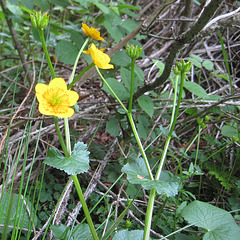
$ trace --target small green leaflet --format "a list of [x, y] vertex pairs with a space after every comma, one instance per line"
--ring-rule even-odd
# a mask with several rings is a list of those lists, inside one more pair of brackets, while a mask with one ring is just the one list
[[187, 206], [183, 208], [181, 213], [184, 219], [195, 226], [206, 229], [207, 231], [204, 236], [202, 240], [226, 240], [224, 239], [238, 240], [240, 233], [240, 227], [236, 223], [231, 214], [224, 210], [207, 203], [195, 200]]
[[194, 82], [185, 81], [184, 84], [184, 88], [185, 88], [192, 93], [199, 97], [203, 99], [207, 99], [209, 98], [205, 90], [198, 84]]
[[89, 151], [87, 151], [87, 145], [81, 142], [79, 142], [75, 144], [74, 149], [71, 156], [70, 157], [66, 157], [60, 153], [58, 149], [52, 148], [51, 147], [48, 151], [48, 156], [45, 158], [44, 163], [55, 168], [65, 171], [67, 174], [72, 175], [81, 174], [79, 173], [87, 172], [89, 168]]
[[148, 177], [148, 172], [143, 158], [137, 158], [136, 161], [132, 162], [133, 163], [128, 163], [122, 168], [122, 172], [126, 173], [128, 181], [133, 184], [140, 184], [144, 189], [149, 190], [155, 188], [158, 193], [159, 194], [163, 194], [169, 197], [175, 196], [178, 192], [179, 185], [180, 179], [176, 176], [171, 176], [169, 172], [165, 171], [161, 172], [160, 180], [150, 180]]
[[154, 111], [154, 104], [151, 98], [152, 97], [150, 97], [147, 95], [141, 95], [137, 100], [138, 103], [142, 110], [144, 111], [152, 118]]

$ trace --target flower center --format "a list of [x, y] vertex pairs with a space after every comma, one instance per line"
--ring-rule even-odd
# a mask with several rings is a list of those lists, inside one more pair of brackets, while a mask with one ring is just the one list
[[51, 98], [50, 100], [49, 98], [49, 103], [53, 106], [57, 106], [61, 104], [62, 101], [62, 97], [57, 94], [58, 93], [56, 93], [52, 95]]
[[49, 104], [53, 107], [61, 107], [65, 106], [65, 107], [69, 106], [69, 101], [68, 96], [63, 89], [59, 88], [49, 88], [43, 95], [43, 96]]

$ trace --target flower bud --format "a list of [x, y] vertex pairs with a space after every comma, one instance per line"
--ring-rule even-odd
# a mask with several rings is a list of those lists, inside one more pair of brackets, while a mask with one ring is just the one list
[[176, 63], [176, 68], [175, 73], [176, 71], [179, 75], [179, 72], [184, 73], [188, 72], [191, 68], [192, 64], [189, 62], [185, 63], [184, 59], [183, 61], [182, 59], [181, 61]]
[[235, 142], [238, 142], [239, 140], [239, 138], [235, 136], [232, 136], [232, 140]]
[[205, 121], [209, 121], [211, 118], [211, 116], [207, 115], [205, 117]]
[[139, 58], [140, 55], [142, 51], [142, 47], [138, 46], [131, 45], [131, 46], [128, 45], [126, 49], [127, 51], [128, 56], [132, 58], [132, 59], [136, 59]]
[[32, 14], [30, 14], [30, 16], [31, 22], [33, 27], [38, 29], [42, 29], [48, 26], [49, 20], [49, 15], [46, 13], [42, 14], [41, 11], [40, 12], [36, 12]]

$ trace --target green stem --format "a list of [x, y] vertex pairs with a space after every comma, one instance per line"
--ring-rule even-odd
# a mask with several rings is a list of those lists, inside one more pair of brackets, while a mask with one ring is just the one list
[[148, 172], [150, 179], [153, 180], [154, 178], [152, 174], [150, 166], [146, 155], [140, 139], [137, 131], [135, 125], [133, 118], [131, 113], [128, 113], [128, 117], [130, 124], [131, 125], [134, 136], [140, 149], [140, 151], [145, 162]]
[[56, 78], [56, 77], [52, 64], [47, 48], [45, 40], [44, 35], [43, 29], [38, 29], [39, 36], [42, 43], [42, 45], [46, 58], [46, 59], [48, 63], [49, 68], [52, 76], [52, 78]]
[[89, 226], [94, 240], [98, 240], [99, 239], [94, 226], [88, 209], [82, 190], [80, 186], [80, 184], [76, 175], [72, 175], [72, 178], [74, 182], [78, 195], [82, 205], [83, 210]]
[[66, 148], [69, 155], [70, 157], [71, 153], [71, 147], [70, 134], [69, 125], [68, 118], [64, 118], [64, 122], [65, 134]]
[[88, 71], [88, 70], [94, 66], [94, 63], [93, 62], [85, 68], [84, 69], [81, 73], [76, 76], [73, 81], [69, 84], [68, 89], [71, 89], [74, 84], [82, 77], [84, 73]]
[[106, 81], [99, 70], [100, 69], [96, 66], [97, 71], [100, 76], [102, 80], [106, 85], [109, 89], [113, 95], [117, 100], [120, 104], [126, 113], [127, 115], [135, 137], [137, 142], [140, 149], [140, 151], [144, 159], [149, 175], [150, 179], [152, 180], [154, 179], [152, 174], [150, 166], [146, 155], [142, 145], [141, 142], [141, 141], [137, 132], [134, 122], [131, 112], [129, 114], [129, 109], [128, 111], [122, 102], [115, 93], [110, 86]]
[[[89, 40], [89, 38], [87, 38], [83, 44], [76, 58], [72, 72], [69, 83], [71, 84], [73, 81], [77, 65], [78, 62], [81, 54], [83, 50], [87, 44]], [[74, 83], [70, 86], [72, 87], [72, 86]], [[70, 90], [70, 87], [69, 88]]]
[[128, 110], [127, 109], [122, 102], [115, 93], [107, 82], [102, 75], [98, 67], [95, 65], [97, 71], [102, 80], [106, 85], [109, 89], [113, 95], [117, 100], [127, 114], [128, 114]]
[[144, 233], [143, 240], [149, 240], [150, 235], [150, 231], [152, 218], [153, 209], [154, 205], [154, 201], [156, 192], [156, 188], [155, 190], [154, 188], [150, 190], [150, 193], [148, 203], [146, 215], [145, 222]]
[[[182, 96], [184, 79], [185, 77], [185, 72], [181, 72], [181, 78], [179, 95], [177, 105], [175, 110], [175, 105], [177, 96], [176, 91], [177, 93], [178, 77], [177, 75], [176, 77], [175, 90], [173, 110], [172, 111], [172, 117], [173, 115], [175, 116], [171, 118], [170, 127], [169, 133], [166, 141], [161, 159], [158, 168], [155, 178], [155, 180], [159, 180], [160, 175], [162, 171], [163, 166], [167, 152], [168, 148], [172, 135], [176, 122], [180, 106]], [[146, 215], [144, 233], [144, 240], [148, 240], [150, 236], [150, 232], [152, 216], [153, 212], [154, 202], [156, 191], [157, 190], [153, 189], [150, 192], [147, 210]]]
[[70, 156], [68, 153], [63, 137], [60, 130], [58, 122], [58, 118], [54, 116], [55, 127], [60, 141], [61, 146], [65, 156], [68, 157]]
[[131, 67], [131, 81], [130, 96], [129, 105], [128, 109], [128, 113], [131, 113], [132, 111], [133, 97], [134, 79], [134, 75], [135, 63], [136, 59], [132, 58]]

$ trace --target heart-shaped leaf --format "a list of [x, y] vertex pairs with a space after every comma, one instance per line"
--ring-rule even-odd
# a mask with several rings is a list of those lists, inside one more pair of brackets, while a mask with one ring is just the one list
[[224, 239], [238, 240], [240, 235], [240, 227], [236, 223], [230, 213], [224, 210], [207, 203], [195, 200], [187, 206], [183, 208], [181, 213], [184, 219], [195, 226], [203, 228], [207, 230], [207, 233], [204, 235], [203, 240], [226, 240]]
[[71, 156], [70, 157], [66, 157], [60, 153], [58, 149], [52, 148], [51, 147], [48, 151], [48, 156], [45, 158], [44, 163], [58, 169], [65, 171], [67, 174], [72, 175], [81, 174], [79, 173], [87, 172], [89, 168], [89, 151], [87, 151], [87, 145], [81, 142], [79, 142], [75, 144], [74, 149]]

